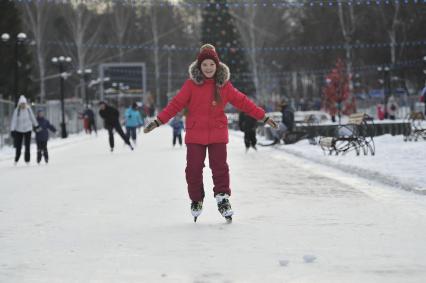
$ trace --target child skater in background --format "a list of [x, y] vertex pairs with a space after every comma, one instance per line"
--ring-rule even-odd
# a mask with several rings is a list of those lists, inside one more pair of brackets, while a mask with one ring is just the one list
[[49, 136], [48, 130], [52, 131], [54, 133], [56, 132], [56, 128], [52, 125], [50, 123], [44, 116], [44, 112], [42, 110], [38, 110], [40, 111], [37, 111], [37, 121], [40, 127], [40, 131], [36, 132], [37, 154], [37, 163], [40, 164], [43, 155], [46, 164], [47, 164], [49, 159], [47, 147]]
[[184, 125], [182, 119], [181, 114], [177, 114], [170, 123], [170, 125], [173, 129], [173, 142], [172, 140], [173, 148], [176, 144], [177, 139], [178, 141], [180, 146], [182, 146], [182, 130], [184, 129]]
[[135, 101], [126, 111], [124, 116], [125, 120], [126, 131], [126, 135], [128, 139], [132, 139], [134, 145], [136, 145], [137, 134], [136, 130], [142, 126], [143, 126], [143, 120], [138, 109], [137, 103]]
[[191, 201], [191, 210], [195, 222], [201, 213], [205, 194], [202, 174], [207, 151], [209, 155], [209, 167], [211, 168], [214, 186], [213, 190], [217, 203], [219, 212], [229, 223], [232, 219], [233, 212], [229, 200], [231, 194], [229, 172], [227, 161], [228, 124], [224, 109], [228, 102], [241, 111], [243, 111], [257, 120], [261, 120], [276, 129], [277, 124], [271, 119], [265, 115], [265, 111], [257, 106], [242, 93], [234, 87], [230, 81], [230, 72], [228, 67], [220, 61], [213, 45], [205, 44], [201, 48], [196, 61], [189, 66], [189, 77], [183, 85], [180, 91], [158, 115], [155, 120], [148, 124], [144, 130], [145, 134], [167, 122], [185, 107], [188, 109], [185, 125], [186, 132], [185, 141], [187, 148], [186, 180], [188, 185], [188, 191]]

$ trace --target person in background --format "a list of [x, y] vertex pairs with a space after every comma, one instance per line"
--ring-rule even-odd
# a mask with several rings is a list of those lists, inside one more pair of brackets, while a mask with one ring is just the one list
[[281, 107], [281, 112], [282, 116], [281, 121], [277, 130], [273, 132], [274, 139], [274, 143], [272, 144], [278, 144], [280, 143], [282, 139], [284, 139], [286, 134], [293, 131], [294, 125], [294, 113], [292, 109], [288, 104], [286, 101], [282, 101], [280, 105]]
[[47, 148], [47, 144], [49, 139], [49, 134], [48, 130], [52, 131], [54, 133], [56, 132], [56, 128], [44, 117], [44, 113], [42, 110], [38, 110], [40, 111], [37, 111], [37, 121], [40, 127], [40, 131], [36, 132], [37, 155], [37, 163], [40, 164], [43, 155], [46, 164], [48, 163], [49, 157]]
[[257, 120], [248, 115], [243, 112], [240, 112], [239, 117], [239, 126], [240, 130], [244, 132], [244, 140], [246, 151], [247, 153], [249, 149], [251, 147], [256, 150], [257, 150], [256, 146], [257, 142], [256, 136]]
[[286, 127], [288, 132], [292, 132], [294, 127], [294, 113], [292, 109], [285, 100], [281, 104], [282, 122]]
[[[94, 111], [89, 107], [91, 106], [87, 106], [87, 107], [83, 113], [83, 118], [84, 120], [86, 133], [92, 134], [91, 133], [93, 130], [97, 135], [97, 130]], [[87, 126], [86, 124], [87, 122]]]
[[136, 103], [134, 103], [125, 111], [124, 120], [125, 118], [126, 135], [128, 139], [132, 139], [134, 146], [136, 143], [137, 136], [136, 129], [141, 127], [144, 123], [142, 119]]
[[377, 104], [376, 108], [377, 112], [377, 116], [379, 120], [384, 120], [385, 116], [383, 105], [384, 104]]
[[387, 105], [387, 111], [388, 117], [386, 117], [392, 120], [395, 120], [399, 109], [398, 103], [396, 101], [395, 97], [392, 95], [389, 99]]
[[426, 84], [421, 93], [420, 102], [423, 102], [424, 104], [424, 113], [426, 116]]
[[15, 110], [14, 110], [11, 122], [11, 134], [14, 140], [15, 151], [15, 155], [14, 164], [16, 165], [20, 158], [22, 147], [22, 143], [24, 142], [25, 149], [24, 158], [25, 161], [28, 165], [30, 161], [30, 155], [31, 133], [34, 128], [37, 132], [39, 130], [39, 126], [33, 112], [31, 108], [28, 104], [25, 96], [21, 95], [18, 101], [18, 104]]
[[109, 142], [111, 153], [114, 149], [114, 129], [129, 147], [132, 151], [133, 149], [128, 137], [124, 133], [119, 121], [119, 111], [115, 108], [109, 105], [104, 101], [99, 102], [100, 109], [99, 114], [104, 121], [104, 125], [108, 132], [109, 138]]
[[180, 146], [182, 146], [182, 130], [184, 129], [184, 125], [182, 119], [181, 114], [179, 114], [175, 116], [170, 123], [170, 125], [173, 129], [173, 142], [172, 140], [173, 148], [176, 144], [176, 140], [178, 140]]

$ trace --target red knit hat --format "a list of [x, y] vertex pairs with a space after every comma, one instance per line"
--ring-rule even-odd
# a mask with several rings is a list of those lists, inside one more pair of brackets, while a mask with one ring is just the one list
[[215, 50], [214, 46], [213, 46], [209, 44], [205, 44], [200, 48], [200, 52], [197, 57], [197, 63], [198, 67], [200, 67], [202, 62], [206, 59], [210, 59], [214, 61], [217, 67], [218, 66], [220, 61], [217, 53]]

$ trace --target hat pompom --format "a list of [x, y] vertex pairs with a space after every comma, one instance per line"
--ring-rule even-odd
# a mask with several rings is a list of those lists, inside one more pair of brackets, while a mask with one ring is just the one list
[[218, 67], [220, 62], [219, 57], [213, 45], [209, 44], [205, 44], [200, 48], [200, 52], [197, 57], [197, 64], [200, 69], [201, 64], [204, 60], [209, 59], [213, 60]]
[[22, 95], [19, 97], [18, 104], [27, 104], [27, 100], [24, 95]]
[[215, 47], [211, 44], [207, 44], [209, 43], [202, 45], [200, 48], [200, 52], [201, 52], [206, 49], [211, 49], [215, 51]]

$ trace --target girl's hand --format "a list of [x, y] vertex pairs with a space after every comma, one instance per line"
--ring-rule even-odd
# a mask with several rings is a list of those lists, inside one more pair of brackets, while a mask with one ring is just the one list
[[276, 128], [278, 128], [278, 124], [272, 119], [270, 117], [266, 116], [263, 120], [264, 123], [269, 125], [270, 126], [275, 129]]
[[147, 125], [144, 129], [144, 133], [148, 133], [150, 132], [154, 129], [160, 126], [161, 125], [161, 121], [160, 123], [159, 120], [156, 119], [154, 120]]

